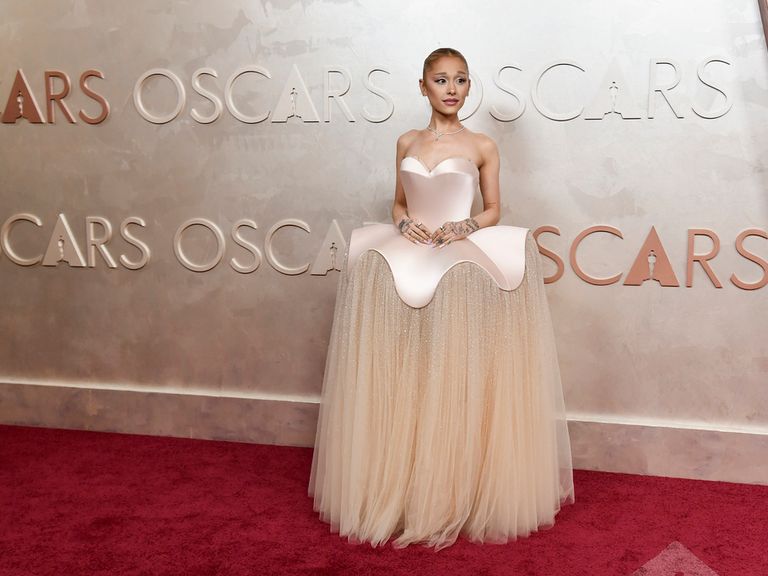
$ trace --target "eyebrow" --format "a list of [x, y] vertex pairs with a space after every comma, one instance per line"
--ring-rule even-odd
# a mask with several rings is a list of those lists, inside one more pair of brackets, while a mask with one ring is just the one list
[[[436, 75], [448, 75], [447, 72], [434, 72], [431, 74]], [[459, 69], [458, 74], [467, 74], [467, 72], [463, 70], [460, 70]]]

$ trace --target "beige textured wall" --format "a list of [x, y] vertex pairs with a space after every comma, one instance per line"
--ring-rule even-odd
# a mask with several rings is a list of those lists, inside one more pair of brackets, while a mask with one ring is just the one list
[[[768, 432], [768, 329], [765, 318], [768, 289], [741, 290], [729, 278], [755, 283], [763, 270], [736, 253], [735, 238], [745, 228], [767, 230], [768, 60], [755, 0], [578, 2], [508, 3], [498, 1], [452, 8], [377, 2], [222, 2], [218, 3], [46, 1], [11, 1], [3, 4], [0, 26], [0, 111], [5, 109], [17, 69], [22, 69], [44, 111], [44, 70], [62, 70], [73, 80], [69, 109], [95, 115], [100, 108], [77, 87], [80, 74], [92, 67], [105, 73], [88, 84], [110, 103], [110, 115], [101, 125], [69, 124], [57, 109], [55, 124], [0, 124], [0, 223], [19, 213], [35, 214], [43, 225], [19, 222], [8, 229], [8, 241], [18, 256], [32, 258], [45, 252], [59, 213], [64, 213], [85, 254], [87, 216], [104, 217], [114, 227], [109, 253], [136, 261], [139, 252], [119, 234], [121, 221], [141, 217], [147, 226], [130, 228], [151, 250], [150, 261], [140, 270], [110, 269], [99, 254], [93, 267], [17, 265], [0, 248], [0, 421], [301, 444], [311, 444], [338, 273], [284, 275], [268, 262], [264, 244], [269, 228], [284, 219], [301, 219], [311, 231], [283, 227], [274, 237], [274, 257], [288, 266], [314, 262], [334, 219], [346, 237], [355, 225], [388, 219], [394, 180], [394, 143], [399, 132], [426, 124], [429, 113], [416, 88], [422, 58], [439, 44], [457, 47], [469, 58], [474, 84], [466, 125], [494, 136], [502, 153], [503, 222], [530, 227], [558, 226], [561, 236], [543, 235], [540, 241], [565, 259], [564, 277], [549, 286], [577, 464], [584, 467], [768, 482], [768, 471], [750, 455], [762, 452]], [[138, 112], [132, 95], [137, 78], [152, 68], [168, 69], [182, 79], [187, 99], [179, 116], [166, 124], [149, 123]], [[174, 253], [174, 233], [189, 218], [206, 218], [221, 228], [227, 243], [221, 263], [206, 273], [188, 271]], [[657, 229], [681, 287], [622, 284], [651, 226]], [[192, 110], [209, 115], [215, 107], [192, 89], [193, 72], [205, 67], [217, 71], [200, 82], [223, 100], [228, 78], [240, 68], [256, 65], [268, 70], [271, 79], [248, 73], [235, 82], [233, 103], [243, 115], [272, 114], [260, 123], [241, 122], [224, 106], [219, 118], [206, 125], [193, 119]], [[697, 265], [691, 287], [686, 287], [687, 230], [709, 228], [721, 239], [720, 253], [710, 264], [724, 287], [717, 290]], [[321, 121], [273, 121], [285, 108], [284, 89], [295, 64]], [[626, 121], [612, 113], [601, 120], [547, 118], [586, 108], [600, 93], [610, 103], [606, 78], [620, 82], [619, 101], [641, 117]], [[596, 277], [623, 273], [619, 283], [599, 287], [580, 280], [568, 263], [568, 248], [579, 232], [597, 223], [619, 228], [623, 240], [603, 233], [587, 237], [578, 252], [581, 267]], [[259, 226], [241, 232], [263, 252], [260, 267], [245, 275], [232, 270], [231, 257], [246, 265], [253, 256], [229, 237], [232, 225], [245, 217]], [[170, 82], [153, 77], [142, 92], [147, 110], [158, 115], [172, 110], [177, 98]], [[188, 258], [204, 262], [216, 253], [210, 234], [195, 226], [183, 238]], [[344, 75], [325, 68], [349, 72], [351, 89], [343, 96], [354, 123], [336, 102], [330, 102], [330, 122], [324, 122], [324, 80], [329, 76], [331, 91], [344, 85]], [[681, 81], [668, 95], [680, 118], [659, 94], [652, 95], [655, 117], [649, 118], [649, 83], [672, 83], [672, 67], [652, 61], [673, 62]], [[368, 72], [372, 80], [394, 107], [384, 122], [365, 119], [389, 114], [388, 103], [364, 86]], [[768, 260], [768, 240], [752, 236], [744, 246]], [[521, 112], [518, 99], [495, 84], [495, 74], [507, 65], [499, 80], [526, 105], [514, 122], [496, 118]], [[738, 444], [742, 459], [723, 465], [725, 451]], [[698, 67], [714, 56], [701, 75], [720, 92], [697, 79]], [[708, 251], [708, 238], [698, 238], [696, 252]], [[300, 96], [296, 104], [305, 118], [311, 112]]]

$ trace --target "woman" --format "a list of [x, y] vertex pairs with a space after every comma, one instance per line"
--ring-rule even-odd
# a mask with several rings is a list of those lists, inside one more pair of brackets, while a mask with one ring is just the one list
[[[376, 224], [353, 230], [339, 286], [325, 372], [309, 489], [322, 519], [351, 541], [380, 545], [393, 536], [396, 548], [419, 542], [439, 549], [451, 545], [461, 533], [472, 541], [501, 543], [551, 525], [562, 504], [574, 501], [571, 457], [556, 351], [535, 240], [526, 228], [499, 225], [499, 156], [493, 139], [462, 126], [457, 115], [471, 89], [467, 61], [457, 50], [441, 47], [426, 58], [419, 86], [433, 109], [427, 129], [409, 131], [398, 138], [393, 224]], [[470, 211], [478, 186], [483, 199], [484, 210], [472, 218]]]

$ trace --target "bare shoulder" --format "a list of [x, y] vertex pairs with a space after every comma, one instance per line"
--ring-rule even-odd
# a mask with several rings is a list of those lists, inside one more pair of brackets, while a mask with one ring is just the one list
[[493, 138], [481, 132], [471, 132], [474, 142], [474, 144], [482, 159], [482, 163], [497, 161], [499, 156], [497, 144]]
[[494, 139], [487, 135], [483, 133], [479, 132], [474, 132], [473, 135], [475, 139], [476, 144], [482, 153], [484, 157], [498, 153], [498, 148], [496, 143]]
[[402, 154], [406, 150], [407, 150], [419, 135], [420, 131], [416, 129], [411, 129], [404, 133], [399, 136], [397, 140], [397, 147], [398, 153]]

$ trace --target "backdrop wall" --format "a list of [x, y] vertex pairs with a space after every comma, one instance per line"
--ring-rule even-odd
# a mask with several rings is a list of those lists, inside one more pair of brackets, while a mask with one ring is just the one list
[[552, 282], [547, 286], [557, 337], [576, 467], [768, 483], [768, 329], [765, 319], [768, 272], [768, 205], [766, 183], [768, 57], [756, 0], [579, 2], [485, 3], [483, 9], [389, 2], [223, 2], [213, 6], [162, 1], [131, 2], [6, 2], [0, 27], [0, 224], [0, 422], [306, 445], [312, 444], [338, 273], [348, 232], [367, 221], [388, 221], [394, 185], [395, 139], [407, 129], [426, 126], [429, 110], [417, 89], [423, 58], [441, 44], [459, 48], [469, 60], [473, 84], [463, 114], [468, 127], [494, 136], [502, 155], [502, 222], [536, 229]]

